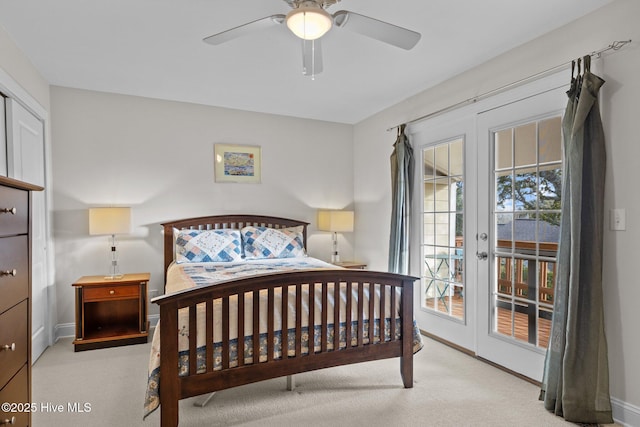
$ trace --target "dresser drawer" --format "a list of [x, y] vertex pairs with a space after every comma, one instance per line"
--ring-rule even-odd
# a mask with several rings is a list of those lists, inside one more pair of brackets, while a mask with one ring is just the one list
[[[27, 340], [30, 335], [28, 332], [28, 301], [24, 301], [0, 315], [0, 387], [7, 383], [12, 376], [27, 362], [28, 349]], [[3, 348], [6, 346], [10, 348]]]
[[0, 236], [14, 235], [19, 234], [26, 234], [28, 231], [28, 191], [6, 187], [0, 187]]
[[[29, 374], [27, 365], [25, 364], [9, 383], [0, 390], [0, 403], [23, 403], [28, 404], [30, 400], [29, 391]], [[10, 420], [15, 416], [15, 422], [10, 426], [29, 426], [30, 417], [30, 413], [25, 411], [19, 412], [6, 412], [0, 409], [0, 421]]]
[[129, 299], [138, 298], [140, 294], [140, 285], [124, 285], [122, 286], [86, 287], [83, 289], [84, 294], [83, 298], [85, 302], [110, 300]]
[[29, 281], [28, 250], [28, 239], [26, 235], [21, 236], [7, 237], [0, 238], [0, 313], [1, 313], [28, 297]]

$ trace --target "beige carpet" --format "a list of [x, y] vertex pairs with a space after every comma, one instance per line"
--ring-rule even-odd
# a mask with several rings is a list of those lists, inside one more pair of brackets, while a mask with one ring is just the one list
[[[537, 398], [539, 389], [531, 384], [439, 343], [425, 338], [425, 347], [415, 355], [413, 389], [403, 389], [397, 359], [333, 368], [297, 375], [295, 392], [286, 391], [284, 378], [244, 386], [217, 393], [205, 408], [193, 407], [194, 398], [182, 401], [180, 407], [180, 426], [187, 426], [467, 426], [573, 426], [544, 410]], [[74, 353], [70, 339], [63, 339], [47, 350], [33, 367], [33, 400], [44, 410], [33, 414], [33, 426], [159, 426], [159, 410], [143, 421], [142, 416], [150, 344], [129, 346]], [[83, 409], [86, 402], [90, 412], [69, 412], [69, 406]], [[52, 412], [57, 405], [63, 406], [62, 412]]]

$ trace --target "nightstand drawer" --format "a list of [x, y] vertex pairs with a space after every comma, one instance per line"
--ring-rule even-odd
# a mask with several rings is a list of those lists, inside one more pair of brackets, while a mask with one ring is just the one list
[[0, 187], [0, 236], [23, 234], [28, 233], [28, 192], [23, 190], [6, 187]]
[[23, 302], [0, 315], [0, 368], [0, 389], [14, 375], [21, 367], [27, 363], [28, 344], [27, 339], [30, 335], [27, 330], [28, 320], [28, 301]]
[[140, 294], [140, 285], [124, 285], [122, 286], [89, 287], [83, 289], [84, 294], [83, 298], [85, 302], [97, 301], [127, 299], [138, 298]]
[[29, 283], [28, 248], [28, 236], [15, 236], [11, 237], [0, 238], [0, 313], [20, 302], [28, 297]]

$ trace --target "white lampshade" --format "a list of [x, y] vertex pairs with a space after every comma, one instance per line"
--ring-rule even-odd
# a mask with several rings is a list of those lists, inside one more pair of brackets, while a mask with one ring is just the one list
[[89, 231], [90, 235], [112, 235], [129, 233], [131, 228], [131, 212], [129, 207], [107, 207], [103, 208], [93, 208], [89, 209]]
[[322, 231], [341, 232], [352, 232], [354, 228], [354, 211], [323, 210], [319, 210], [318, 213], [318, 230]]
[[314, 40], [319, 38], [332, 28], [332, 19], [331, 15], [319, 6], [302, 6], [289, 12], [286, 17], [286, 22], [289, 29], [299, 38], [307, 40]]

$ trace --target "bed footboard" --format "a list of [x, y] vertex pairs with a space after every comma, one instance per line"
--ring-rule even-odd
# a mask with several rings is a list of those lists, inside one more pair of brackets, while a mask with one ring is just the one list
[[[257, 276], [220, 283], [212, 286], [193, 289], [153, 299], [160, 307], [160, 397], [162, 426], [178, 426], [178, 400], [263, 380], [329, 367], [399, 356], [401, 363], [401, 376], [405, 388], [413, 387], [413, 354], [421, 346], [413, 318], [413, 285], [415, 277], [373, 271], [337, 270], [308, 270]], [[188, 316], [188, 351], [179, 351], [180, 328], [179, 316]], [[260, 327], [260, 319], [266, 319], [266, 331]]]

